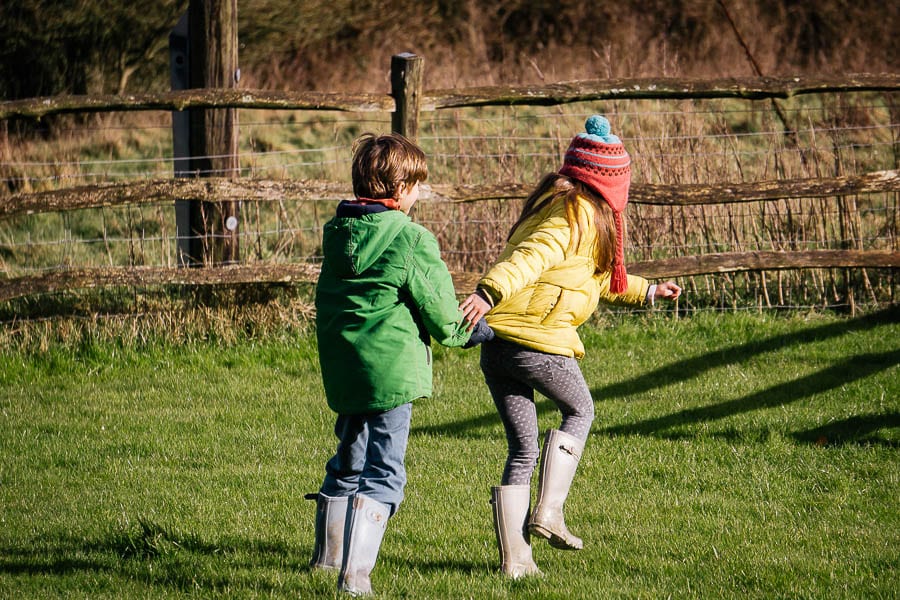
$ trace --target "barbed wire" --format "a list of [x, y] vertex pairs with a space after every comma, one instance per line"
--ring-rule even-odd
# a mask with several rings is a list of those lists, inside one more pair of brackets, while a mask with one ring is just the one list
[[[722, 107], [704, 108], [692, 106], [675, 110], [645, 110], [637, 111], [616, 109], [615, 115], [620, 118], [646, 117], [649, 113], [657, 116], [712, 115], [727, 115], [756, 114], [767, 111], [762, 107], [746, 108], [726, 108]], [[530, 106], [525, 114], [517, 107], [510, 107], [511, 114], [510, 118], [521, 121], [555, 119], [565, 120], [591, 116], [596, 111], [577, 111], [560, 114], [557, 110]], [[246, 114], [255, 115], [258, 111], [251, 109], [241, 109], [240, 128], [266, 128], [293, 129], [308, 128], [309, 122], [301, 119], [292, 121], [287, 117], [277, 117], [264, 120], [246, 120]], [[346, 126], [350, 121], [355, 125], [372, 124], [387, 126], [391, 124], [391, 117], [379, 118], [365, 115], [369, 113], [342, 113], [341, 117], [323, 118], [321, 112], [313, 121], [317, 126], [338, 125]], [[53, 131], [57, 133], [77, 133], [120, 130], [133, 131], [136, 127], [131, 124], [110, 124], [95, 125], [88, 123], [74, 127], [54, 126]], [[782, 114], [824, 113], [834, 109], [823, 105], [810, 105], [799, 107], [781, 107]], [[137, 128], [145, 130], [170, 130], [172, 126], [170, 121], [172, 112], [161, 112], [158, 118], [167, 122], [152, 125], [142, 124]], [[456, 122], [458, 116], [442, 116], [443, 113], [422, 113], [422, 123]], [[884, 104], [871, 104], [860, 103], [852, 105], [854, 109], [866, 111], [885, 110]], [[476, 114], [466, 114], [466, 122], [496, 122], [497, 116], [480, 117]], [[304, 110], [277, 112], [291, 116]], [[478, 109], [456, 109], [469, 113]], [[50, 130], [38, 126], [37, 131]]]
[[[190, 236], [141, 236], [137, 238], [109, 238], [79, 239], [71, 238], [40, 242], [26, 242], [12, 245], [0, 244], [0, 247], [17, 247], [23, 249], [102, 245], [108, 248], [118, 243], [133, 247], [139, 238], [141, 244], [166, 243], [171, 254], [171, 260], [149, 260], [145, 252], [141, 252], [141, 259], [127, 266], [164, 267], [176, 266], [175, 255], [178, 242], [192, 240]], [[751, 247], [752, 251], [779, 251], [789, 247], [794, 250], [842, 250], [848, 245], [855, 247], [877, 244], [889, 244], [893, 238], [887, 237], [851, 238], [839, 240], [783, 240], [778, 242], [756, 243]], [[714, 243], [705, 242], [690, 244], [667, 244], [665, 249], [685, 254], [747, 250], [738, 244]], [[252, 232], [236, 234], [242, 241], [255, 243], [269, 237], [280, 239], [305, 232], [309, 233], [319, 231], [312, 228], [280, 230], [260, 233]], [[40, 266], [17, 265], [15, 271], [21, 275], [44, 274], [72, 270], [72, 264], [57, 262]], [[493, 258], [497, 253], [497, 249], [484, 247], [461, 250], [442, 248], [442, 254], [446, 257], [480, 257]], [[628, 255], [639, 255], [641, 250], [659, 250], [659, 245], [629, 244]], [[322, 260], [319, 255], [308, 255], [303, 257], [289, 257], [292, 262], [301, 261], [316, 264]], [[276, 258], [280, 255], [275, 253], [271, 258]]]
[[[72, 165], [85, 166], [116, 164], [170, 163], [176, 160], [183, 160], [179, 157], [166, 156], [166, 157], [131, 159], [110, 159], [66, 161], [37, 161], [33, 162], [21, 161], [9, 161], [7, 165], [22, 167], [60, 166], [67, 166]], [[288, 150], [244, 152], [236, 154], [227, 154], [205, 155], [190, 157], [194, 159], [227, 159], [240, 158], [246, 156], [272, 156], [291, 155], [332, 151], [339, 150], [347, 150], [342, 145], [310, 149], [300, 148]]]
[[[444, 122], [458, 123], [459, 117], [434, 117], [423, 120], [419, 142], [423, 144], [450, 141], [455, 143], [466, 142], [557, 143], [553, 138], [546, 136], [524, 136], [507, 133], [495, 134], [484, 132], [474, 135], [466, 135], [459, 132], [443, 135], [428, 131], [429, 124]], [[690, 142], [744, 139], [748, 140], [784, 137], [786, 131], [782, 128], [757, 131], [707, 131], [694, 135], [671, 133], [656, 135], [644, 133], [636, 137], [620, 136], [624, 141], [632, 144], [655, 142]], [[19, 168], [46, 167], [91, 167], [99, 165], [117, 165], [169, 163], [177, 159], [173, 155], [153, 158], [86, 159], [30, 161], [6, 160], [8, 166]], [[890, 122], [881, 124], [859, 125], [848, 124], [839, 126], [830, 123], [792, 129], [790, 133], [795, 136], [847, 134], [884, 130], [890, 133], [890, 143], [896, 143], [900, 124]], [[335, 145], [316, 148], [297, 148], [261, 151], [252, 149], [252, 138], [250, 148], [241, 151], [237, 157], [229, 154], [202, 155], [194, 158], [208, 160], [242, 158], [266, 158], [287, 155], [348, 151], [346, 145]], [[718, 109], [668, 111], [660, 110], [638, 112], [620, 111], [615, 114], [620, 118], [629, 116], [652, 117], [676, 116], [683, 118], [688, 115], [759, 113], [761, 109]], [[578, 113], [555, 114], [549, 112], [519, 115], [514, 112], [508, 119], [519, 121], [527, 120], [570, 119]], [[276, 127], [284, 129], [322, 124], [314, 120], [291, 123], [277, 122], [262, 122], [242, 125], [243, 130], [264, 127]], [[161, 129], [161, 126], [111, 126], [104, 127], [87, 127], [72, 131], [85, 132], [122, 129], [132, 131]], [[813, 106], [782, 111], [807, 114], [832, 110], [824, 106]], [[343, 121], [333, 120], [332, 124], [358, 129], [360, 122], [383, 122], [357, 119]], [[465, 122], [498, 122], [497, 116], [480, 117], [476, 115], [465, 116]], [[885, 106], [871, 105], [853, 106], [857, 110], [884, 110]], [[851, 147], [845, 144], [842, 148]]]

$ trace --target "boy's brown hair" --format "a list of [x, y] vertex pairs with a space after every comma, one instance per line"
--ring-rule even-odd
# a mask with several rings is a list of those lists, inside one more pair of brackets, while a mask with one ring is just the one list
[[418, 146], [400, 134], [377, 135], [372, 133], [363, 133], [353, 144], [352, 176], [353, 190], [356, 197], [362, 199], [376, 199], [395, 198], [400, 184], [412, 185], [427, 179], [428, 172], [425, 154]]

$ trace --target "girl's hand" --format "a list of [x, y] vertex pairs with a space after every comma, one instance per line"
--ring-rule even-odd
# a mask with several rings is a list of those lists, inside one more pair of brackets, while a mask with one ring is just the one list
[[477, 293], [473, 293], [464, 300], [460, 305], [460, 309], [463, 313], [463, 317], [468, 323], [467, 331], [471, 331], [477, 322], [491, 309], [491, 305]]
[[681, 295], [682, 288], [673, 282], [669, 281], [657, 285], [654, 296], [654, 300], [660, 299], [673, 300], [677, 299]]

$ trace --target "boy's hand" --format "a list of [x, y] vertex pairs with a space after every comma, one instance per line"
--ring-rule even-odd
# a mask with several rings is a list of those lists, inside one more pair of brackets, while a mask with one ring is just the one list
[[479, 320], [491, 309], [491, 305], [477, 293], [473, 293], [464, 300], [460, 305], [460, 309], [463, 313], [463, 317], [468, 323], [467, 331], [471, 331]]
[[681, 295], [682, 288], [673, 282], [669, 281], [657, 285], [654, 296], [654, 300], [658, 299], [675, 300]]

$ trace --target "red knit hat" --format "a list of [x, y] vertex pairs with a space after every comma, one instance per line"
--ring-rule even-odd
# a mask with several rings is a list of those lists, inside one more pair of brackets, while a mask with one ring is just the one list
[[621, 293], [627, 289], [627, 275], [624, 263], [624, 231], [622, 213], [627, 203], [631, 176], [630, 157], [618, 137], [610, 133], [610, 126], [607, 119], [595, 114], [585, 122], [585, 133], [580, 133], [573, 138], [565, 155], [564, 163], [558, 174], [569, 176], [583, 183], [602, 196], [614, 212], [616, 232], [616, 251], [609, 289], [613, 293]]

